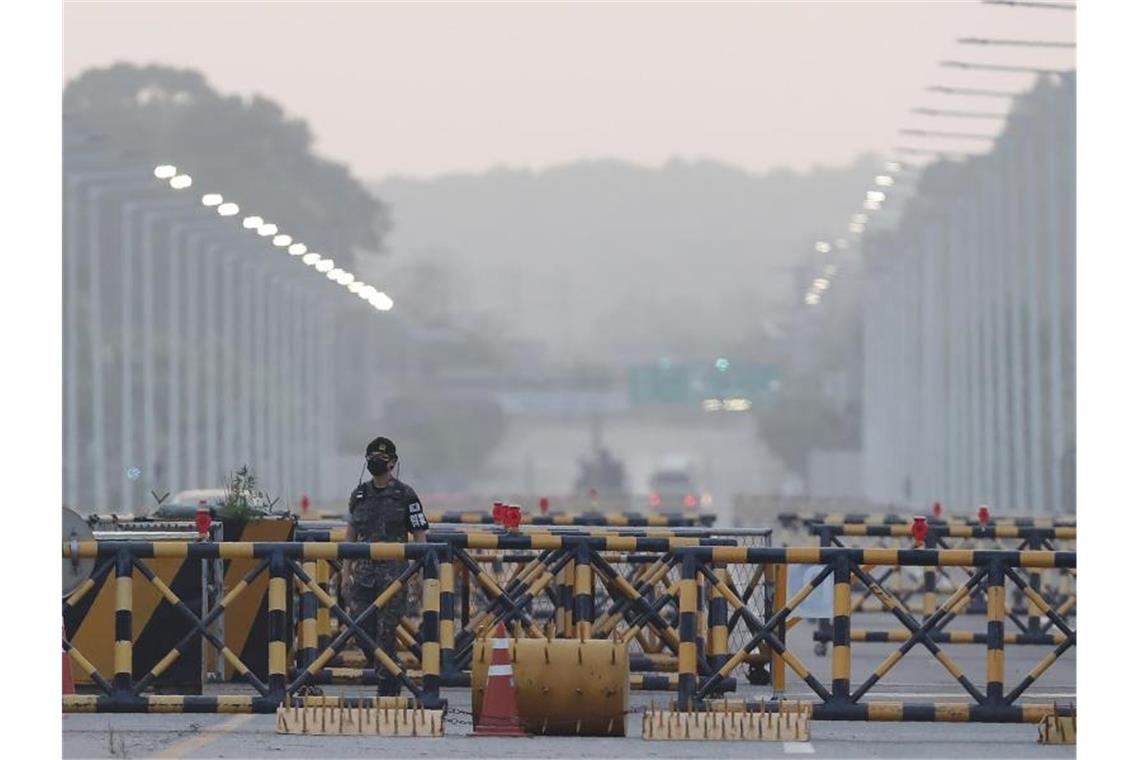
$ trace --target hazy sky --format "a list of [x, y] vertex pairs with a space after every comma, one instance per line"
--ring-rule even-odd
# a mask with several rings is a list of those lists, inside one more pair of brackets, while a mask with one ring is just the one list
[[922, 117], [907, 112], [915, 106], [1002, 111], [1002, 100], [939, 96], [922, 90], [930, 84], [999, 88], [1025, 86], [1028, 76], [939, 68], [946, 59], [1055, 67], [1072, 65], [1073, 52], [956, 44], [957, 36], [1074, 41], [1075, 13], [984, 5], [976, 0], [714, 3], [686, 4], [551, 3], [177, 2], [65, 2], [64, 76], [120, 61], [198, 68], [223, 93], [263, 94], [309, 122], [323, 154], [346, 162], [362, 178], [481, 170], [496, 165], [543, 167], [585, 157], [614, 157], [654, 166], [672, 157], [718, 159], [752, 169], [845, 162], [867, 149], [887, 153], [898, 144], [977, 149], [977, 143], [938, 142], [897, 136], [900, 127], [993, 133], [998, 122]]

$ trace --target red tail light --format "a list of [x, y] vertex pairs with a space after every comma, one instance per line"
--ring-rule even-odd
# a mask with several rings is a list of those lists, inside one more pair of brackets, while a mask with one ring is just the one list
[[661, 497], [655, 493], [651, 493], [649, 496], [649, 505], [654, 508], [660, 507], [661, 502]]
[[697, 501], [696, 497], [691, 494], [686, 494], [683, 501], [685, 507], [692, 508], [697, 506]]

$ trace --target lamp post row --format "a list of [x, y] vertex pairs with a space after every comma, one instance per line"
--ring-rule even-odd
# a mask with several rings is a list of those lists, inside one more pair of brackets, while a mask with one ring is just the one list
[[[226, 226], [224, 217], [237, 215], [239, 207], [210, 192], [198, 202], [181, 194], [194, 183], [169, 165], [157, 167], [153, 179], [135, 170], [105, 169], [105, 159], [69, 150], [65, 156], [64, 320], [64, 502], [86, 511], [128, 511], [142, 504], [146, 490], [170, 491], [215, 484], [225, 469], [247, 461], [261, 474], [269, 489], [291, 502], [305, 489], [321, 489], [320, 441], [327, 443], [335, 384], [330, 341], [334, 304], [308, 271], [318, 272], [381, 311], [392, 309], [392, 299], [282, 233], [266, 233], [264, 220], [246, 216], [241, 228]], [[117, 305], [107, 300], [106, 284], [118, 282]], [[159, 195], [156, 177], [177, 192], [172, 198]], [[250, 235], [251, 228], [260, 237], [273, 237], [272, 247]], [[117, 411], [117, 427], [108, 417]]]

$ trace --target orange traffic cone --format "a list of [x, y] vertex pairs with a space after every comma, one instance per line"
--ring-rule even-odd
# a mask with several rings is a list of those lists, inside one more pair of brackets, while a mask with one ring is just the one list
[[[65, 650], [62, 654], [62, 695], [74, 695], [76, 692], [70, 665], [70, 657]], [[63, 636], [66, 640], [66, 626], [63, 629]]]
[[522, 729], [518, 711], [517, 694], [509, 652], [509, 642], [504, 624], [500, 622], [497, 627], [492, 645], [492, 658], [484, 691], [479, 720], [471, 736], [528, 736]]

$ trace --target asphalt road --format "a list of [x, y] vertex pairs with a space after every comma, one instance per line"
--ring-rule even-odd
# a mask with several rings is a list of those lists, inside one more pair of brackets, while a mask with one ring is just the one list
[[[444, 738], [404, 739], [369, 737], [315, 737], [277, 734], [275, 715], [64, 715], [63, 720], [64, 758], [151, 757], [222, 758], [411, 757], [541, 757], [546, 758], [599, 757], [755, 758], [805, 754], [839, 758], [1074, 758], [1074, 746], [1038, 746], [1036, 726], [938, 723], [852, 723], [812, 722], [810, 743], [693, 741], [689, 742], [650, 742], [640, 739], [640, 716], [629, 715], [626, 738], [470, 738], [471, 724], [463, 714], [469, 707], [469, 691], [450, 688], [444, 692], [455, 710], [449, 715]], [[969, 701], [962, 689], [926, 651], [916, 646], [867, 698], [889, 701]], [[1025, 702], [1075, 701], [1076, 665], [1075, 650], [1070, 650], [1026, 694]], [[1009, 647], [1006, 651], [1007, 691], [1049, 651], [1049, 647]], [[985, 683], [985, 647], [976, 645], [949, 645], [944, 649], [975, 683]], [[826, 685], [830, 679], [830, 658], [814, 656], [806, 627], [790, 631], [789, 646]], [[856, 644], [853, 649], [853, 681], [860, 682], [894, 647], [888, 644]], [[635, 692], [631, 694], [631, 709], [646, 706], [652, 700], [662, 706], [669, 696], [663, 693]], [[809, 691], [789, 671], [788, 698], [809, 698]], [[736, 696], [769, 696], [768, 687], [747, 688]], [[219, 694], [241, 691], [236, 684], [219, 687]], [[356, 694], [361, 690], [345, 686], [343, 693]]]

